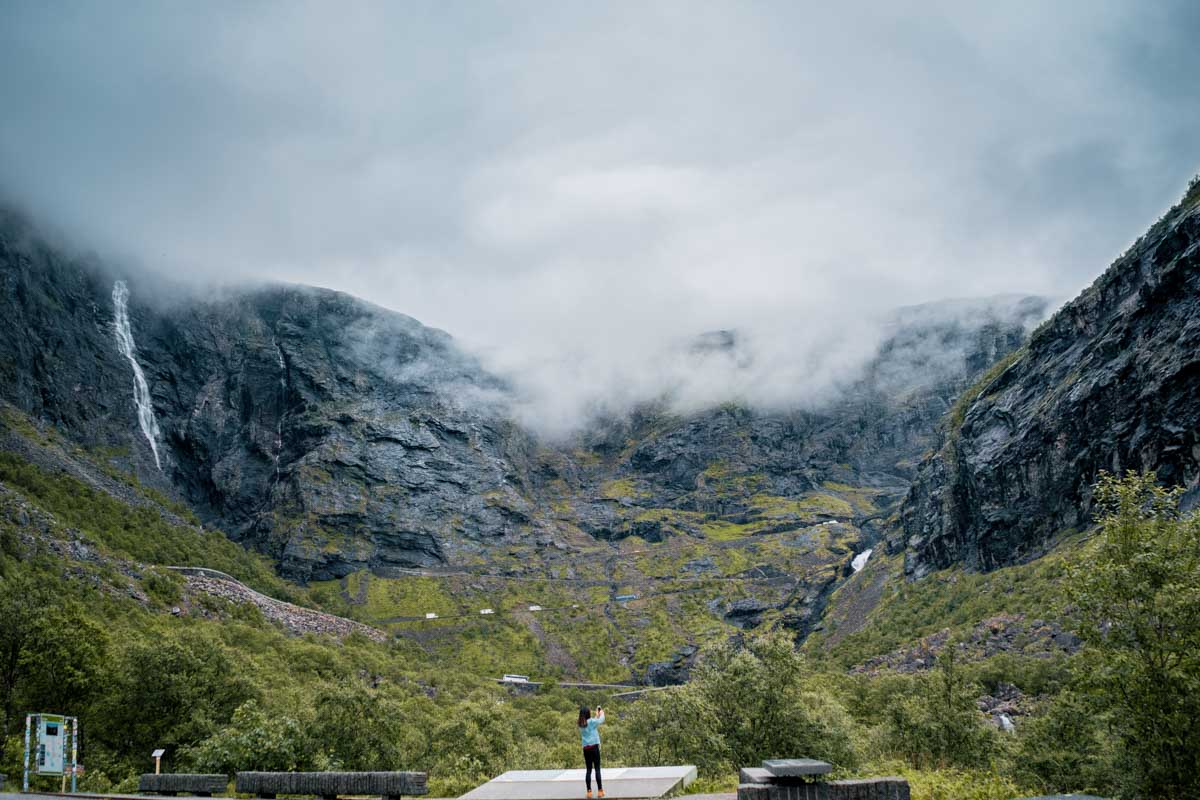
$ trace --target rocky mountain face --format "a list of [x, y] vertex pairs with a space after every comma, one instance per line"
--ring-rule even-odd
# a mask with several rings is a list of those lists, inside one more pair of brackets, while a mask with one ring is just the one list
[[155, 394], [175, 481], [204, 516], [280, 559], [284, 573], [298, 577], [338, 577], [356, 569], [423, 566], [461, 560], [462, 551], [479, 550], [490, 541], [515, 534], [528, 517], [520, 510], [529, 491], [527, 475], [532, 442], [490, 405], [505, 388], [456, 347], [449, 336], [404, 317], [335, 292], [290, 287], [265, 289], [183, 306], [149, 320], [139, 344]]
[[335, 292], [299, 287], [276, 287], [232, 293], [211, 300], [140, 301], [135, 283], [129, 309], [139, 361], [145, 372], [161, 437], [162, 469], [157, 469], [135, 415], [131, 366], [116, 348], [112, 275], [100, 265], [68, 259], [36, 237], [22, 220], [9, 215], [0, 224], [0, 307], [7, 322], [0, 341], [0, 379], [4, 398], [35, 417], [55, 423], [86, 447], [107, 449], [116, 463], [135, 472], [143, 482], [179, 494], [208, 523], [278, 559], [283, 573], [299, 579], [337, 577], [356, 569], [422, 566], [456, 559], [461, 551], [480, 550], [524, 524], [530, 439], [490, 408], [504, 387], [456, 347], [449, 336], [410, 319]]
[[0, 392], [34, 416], [58, 425], [82, 442], [94, 445], [107, 442], [113, 429], [128, 430], [138, 425], [131, 406], [132, 377], [114, 343], [112, 328], [112, 278], [102, 264], [67, 258], [38, 238], [28, 224], [17, 215], [0, 211], [0, 366]]
[[1090, 489], [1101, 470], [1155, 469], [1164, 483], [1187, 487], [1186, 504], [1200, 503], [1200, 183], [1193, 183], [1188, 195], [1092, 285], [1034, 333], [1027, 344], [963, 396], [951, 417], [940, 449], [923, 463], [901, 512], [907, 575], [917, 577], [955, 562], [985, 570], [1035, 556], [1054, 535], [1089, 523]]
[[[695, 533], [715, 518], [728, 525], [748, 526], [754, 532], [788, 528], [805, 514], [779, 514], [789, 502], [807, 502], [811, 521], [852, 518], [865, 523], [882, 520], [908, 490], [919, 457], [935, 445], [938, 423], [962, 390], [987, 367], [1021, 345], [1029, 327], [1045, 314], [1041, 298], [1014, 297], [933, 304], [898, 312], [890, 335], [859, 379], [841, 389], [836, 400], [801, 409], [761, 410], [730, 404], [688, 415], [675, 415], [663, 404], [648, 404], [625, 417], [597, 421], [576, 440], [575, 457], [550, 469], [569, 488], [562, 499], [572, 499], [575, 522], [590, 535], [607, 540], [634, 535], [656, 542], [676, 533]], [[868, 505], [838, 504], [828, 492], [854, 489], [871, 497]], [[723, 347], [736, 347], [736, 333], [722, 332]]]
[[[507, 410], [508, 387], [457, 347], [449, 335], [338, 292], [278, 285], [198, 297], [160, 292], [148, 281], [129, 280], [129, 326], [155, 414], [159, 466], [137, 419], [130, 362], [116, 347], [115, 275], [102, 264], [65, 257], [13, 214], [0, 218], [0, 309], [8, 323], [0, 334], [0, 396], [153, 486], [187, 501], [204, 522], [275, 558], [283, 575], [302, 581], [338, 578], [365, 568], [383, 576], [402, 568], [488, 562], [496, 552], [571, 550], [634, 536], [654, 543], [678, 536], [711, 541], [790, 531], [827, 521], [854, 522], [857, 537], [871, 541], [907, 489], [922, 453], [935, 446], [938, 423], [959, 393], [995, 361], [1022, 345], [1026, 331], [1045, 311], [1036, 297], [945, 303], [900, 311], [878, 356], [830, 402], [804, 409], [767, 411], [728, 405], [689, 414], [672, 413], [669, 402], [649, 403], [627, 415], [595, 421], [569, 443], [549, 445], [512, 422]], [[697, 347], [737, 348], [737, 333], [721, 332], [702, 337]]]

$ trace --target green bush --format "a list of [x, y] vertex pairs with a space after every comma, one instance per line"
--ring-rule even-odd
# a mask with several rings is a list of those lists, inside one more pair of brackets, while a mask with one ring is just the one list
[[651, 763], [696, 763], [709, 775], [732, 771], [774, 757], [809, 757], [827, 760], [844, 770], [856, 767], [860, 759], [854, 743], [855, 724], [843, 706], [827, 693], [813, 690], [809, 667], [786, 636], [774, 635], [751, 639], [743, 647], [727, 644], [707, 652], [689, 685], [641, 700], [628, 714], [627, 730], [640, 742], [634, 753]]
[[915, 695], [893, 699], [886, 709], [885, 738], [891, 752], [900, 755], [915, 768], [977, 767], [991, 762], [997, 748], [995, 730], [986, 725], [982, 714], [976, 709], [976, 699], [981, 693], [981, 687], [971, 682], [956, 661], [953, 646], [948, 646], [939, 657], [937, 670], [920, 678]]
[[255, 695], [254, 687], [243, 675], [236, 661], [216, 636], [206, 630], [185, 628], [170, 638], [143, 638], [127, 641], [114, 658], [112, 683], [99, 704], [106, 726], [92, 735], [117, 752], [145, 754], [161, 746], [175, 750], [199, 741], [231, 717], [233, 711]]
[[942, 768], [927, 770], [902, 769], [898, 771], [909, 781], [912, 800], [1011, 800], [1024, 794], [1021, 787], [1009, 779], [990, 770], [977, 769]]
[[1087, 685], [1112, 705], [1111, 721], [1120, 743], [1120, 774], [1127, 776], [1126, 793], [1144, 798], [1200, 797], [1200, 514], [1180, 511], [1183, 488], [1168, 489], [1158, 486], [1154, 473], [1129, 473], [1121, 479], [1104, 473], [1095, 489], [1101, 544], [1071, 571], [1071, 598], [1080, 607], [1081, 633], [1088, 647]]
[[148, 596], [165, 606], [172, 606], [181, 601], [184, 579], [178, 573], [171, 571], [149, 570], [143, 576], [141, 580], [142, 585]]
[[187, 747], [184, 751], [185, 760], [199, 773], [223, 773], [232, 777], [238, 771], [296, 771], [316, 768], [311, 738], [299, 720], [281, 713], [270, 713], [263, 710], [256, 701], [250, 700], [236, 709], [230, 723], [197, 745]]
[[1017, 770], [1030, 782], [1047, 792], [1106, 792], [1113, 788], [1114, 777], [1111, 773], [1112, 745], [1106, 739], [1106, 725], [1101, 712], [1094, 701], [1071, 690], [1066, 690], [1051, 700], [1039, 714], [1024, 722], [1018, 729], [1019, 755]]

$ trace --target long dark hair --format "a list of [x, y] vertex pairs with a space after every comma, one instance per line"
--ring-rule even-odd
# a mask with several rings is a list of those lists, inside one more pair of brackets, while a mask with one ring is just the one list
[[578, 726], [581, 728], [585, 727], [591, 716], [590, 708], [585, 707], [581, 707], [579, 713]]

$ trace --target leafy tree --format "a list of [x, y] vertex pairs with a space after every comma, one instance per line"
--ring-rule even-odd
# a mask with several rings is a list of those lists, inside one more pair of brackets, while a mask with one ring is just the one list
[[199, 744], [185, 750], [185, 758], [193, 764], [198, 771], [209, 773], [224, 773], [231, 776], [239, 770], [266, 771], [291, 771], [314, 767], [312, 739], [307, 734], [303, 723], [290, 715], [269, 713], [261, 708], [256, 701], [251, 700], [239, 707], [234, 713], [230, 723]]
[[1070, 593], [1082, 620], [1080, 633], [1089, 647], [1088, 682], [1112, 704], [1111, 720], [1125, 754], [1122, 772], [1128, 775], [1127, 793], [1146, 798], [1200, 797], [1200, 515], [1182, 513], [1179, 506], [1182, 490], [1159, 487], [1154, 473], [1129, 473], [1123, 479], [1104, 473], [1095, 488], [1100, 533], [1098, 547], [1071, 571]]
[[93, 701], [104, 689], [104, 667], [108, 649], [108, 637], [104, 630], [90, 620], [77, 602], [58, 598], [41, 615], [35, 629], [35, 648], [26, 654], [18, 693], [27, 708], [83, 716], [87, 714]]
[[957, 662], [954, 646], [947, 646], [939, 657], [937, 668], [921, 680], [916, 694], [895, 699], [888, 707], [885, 725], [885, 737], [890, 748], [918, 769], [934, 767], [977, 767], [991, 758], [995, 734], [986, 724], [975, 703], [981, 688], [969, 680]]
[[46, 583], [21, 575], [12, 575], [0, 582], [0, 699], [4, 705], [4, 739], [8, 738], [16, 710], [17, 690], [29, 667], [30, 657], [36, 653], [46, 626], [46, 615], [56, 604], [55, 596]]
[[1040, 714], [1026, 719], [1018, 728], [1020, 771], [1032, 777], [1041, 789], [1049, 791], [1107, 791], [1113, 782], [1108, 771], [1109, 744], [1104, 741], [1104, 727], [1094, 702], [1072, 690], [1066, 690], [1054, 698]]
[[716, 777], [772, 757], [812, 757], [830, 761], [840, 767], [853, 767], [859, 760], [852, 738], [853, 721], [829, 691], [814, 691], [808, 668], [788, 637], [777, 634], [752, 639], [741, 645], [729, 643], [707, 652], [688, 685], [647, 696], [625, 713], [624, 735], [635, 743], [625, 749], [641, 763], [695, 763], [708, 775]]
[[312, 727], [312, 734], [329, 760], [345, 769], [360, 770], [399, 770], [411, 768], [416, 759], [424, 754], [425, 742], [422, 733], [406, 716], [397, 700], [384, 691], [368, 689], [360, 684], [345, 683], [324, 688], [313, 698], [317, 716]]
[[724, 762], [726, 746], [721, 736], [717, 713], [698, 684], [690, 684], [648, 694], [638, 701], [628, 713], [623, 735], [630, 743], [626, 749], [637, 763], [651, 765], [702, 764], [708, 772], [727, 771], [734, 767]]
[[466, 699], [447, 709], [431, 733], [433, 760], [432, 769], [452, 775], [471, 776], [472, 781], [482, 778], [486, 780], [506, 770], [518, 753], [519, 722], [504, 705], [488, 700], [485, 695]]
[[229, 720], [236, 709], [255, 695], [254, 690], [219, 640], [211, 634], [186, 629], [168, 637], [135, 639], [127, 642], [118, 655], [112, 688], [104, 697], [99, 710], [105, 721], [100, 739], [117, 752], [139, 756], [159, 747], [174, 749], [197, 743]]

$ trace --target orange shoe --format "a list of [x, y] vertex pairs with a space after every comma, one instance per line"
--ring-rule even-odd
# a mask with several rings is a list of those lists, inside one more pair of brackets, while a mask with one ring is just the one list
[[599, 798], [604, 798], [605, 794], [603, 790], [599, 790], [598, 795]]
[[586, 797], [590, 800], [593, 796], [593, 792], [589, 789], [586, 793]]

